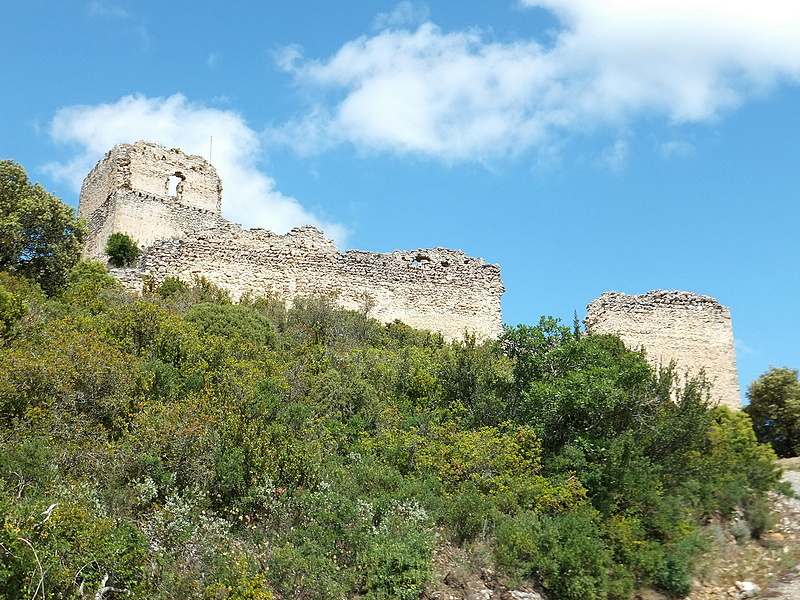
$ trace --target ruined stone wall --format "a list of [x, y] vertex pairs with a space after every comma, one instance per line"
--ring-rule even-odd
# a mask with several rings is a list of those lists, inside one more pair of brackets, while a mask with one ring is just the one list
[[[118, 144], [94, 167], [84, 180], [80, 197], [79, 214], [88, 217], [116, 190], [135, 190], [151, 196], [162, 198], [174, 197], [175, 201], [181, 204], [214, 212], [221, 213], [221, 201], [222, 185], [214, 167], [202, 157], [184, 154], [180, 149], [167, 149], [160, 145], [142, 141], [131, 144]], [[174, 194], [170, 194], [170, 181], [172, 177], [178, 183]]]
[[[289, 301], [298, 297], [323, 294], [335, 296], [342, 307], [355, 310], [371, 305], [370, 316], [387, 323], [398, 319], [411, 326], [441, 332], [447, 339], [460, 339], [467, 331], [482, 339], [498, 336], [502, 331], [500, 300], [504, 290], [498, 265], [486, 264], [482, 259], [468, 257], [462, 251], [440, 248], [383, 254], [352, 250], [343, 254], [319, 231], [307, 225], [282, 236], [262, 229], [245, 230], [220, 215], [221, 184], [212, 166], [201, 158], [145, 142], [116, 145], [87, 176], [81, 193], [79, 213], [89, 219], [89, 235], [84, 254], [103, 261], [107, 237], [114, 232], [127, 233], [146, 249], [137, 268], [112, 271], [130, 291], [140, 291], [147, 280], [159, 283], [170, 275], [190, 282], [198, 275], [229, 291], [235, 300], [245, 294], [258, 295], [276, 293]], [[174, 196], [168, 195], [168, 178], [180, 175], [183, 180]]]
[[181, 180], [177, 185], [174, 196], [179, 204], [193, 207], [221, 214], [221, 201], [222, 185], [214, 167], [202, 157], [184, 154], [180, 149], [167, 149], [159, 145], [140, 141], [126, 148], [129, 161], [128, 169], [130, 188], [154, 196], [169, 196], [171, 176]]
[[383, 323], [398, 319], [411, 326], [441, 332], [447, 339], [460, 339], [468, 331], [482, 339], [496, 337], [502, 332], [500, 301], [504, 290], [498, 265], [486, 264], [482, 259], [468, 257], [462, 251], [440, 248], [379, 254], [352, 250], [343, 254], [314, 227], [306, 226], [281, 236], [265, 230], [198, 231], [179, 239], [164, 239], [153, 244], [142, 258], [141, 269], [136, 277], [127, 276], [129, 289], [141, 286], [144, 277], [160, 283], [166, 276], [175, 276], [189, 282], [196, 276], [201, 276], [231, 292], [235, 300], [245, 294], [258, 295], [273, 292], [288, 300], [311, 295], [334, 295], [343, 308], [358, 310], [367, 304], [372, 307], [369, 314]]
[[[186, 155], [178, 149], [168, 149], [159, 145], [140, 141], [133, 144], [118, 144], [106, 155], [84, 179], [79, 202], [79, 214], [89, 220], [89, 233], [84, 253], [93, 258], [101, 258], [109, 235], [114, 232], [127, 233], [142, 246], [147, 246], [157, 239], [168, 237], [181, 237], [188, 230], [227, 226], [221, 215], [221, 181], [212, 165], [199, 156]], [[171, 181], [176, 189], [170, 191]]]
[[125, 154], [118, 150], [121, 146], [116, 146], [113, 150], [107, 153], [105, 157], [95, 166], [85, 178], [83, 182], [80, 195], [78, 212], [80, 217], [90, 219], [95, 212], [105, 205], [108, 213], [107, 201], [114, 192], [121, 189], [130, 189], [129, 180], [126, 176], [128, 160]]
[[605, 293], [587, 306], [586, 331], [590, 334], [616, 334], [631, 349], [645, 348], [647, 359], [654, 365], [667, 365], [672, 361], [676, 362], [679, 375], [695, 375], [703, 368], [712, 385], [712, 396], [715, 401], [735, 409], [741, 409], [741, 401], [730, 312], [713, 298], [688, 292], [655, 290], [641, 295], [630, 295], [614, 292]]
[[229, 222], [216, 212], [181, 204], [173, 197], [161, 198], [135, 191], [121, 190], [115, 192], [91, 214], [87, 216], [89, 223], [89, 233], [83, 254], [97, 260], [105, 260], [105, 243], [112, 232], [121, 232], [127, 234], [145, 249], [159, 239], [184, 237], [189, 232], [210, 229], [218, 229], [222, 231], [239, 228], [234, 224]]
[[114, 195], [107, 197], [105, 201], [100, 204], [90, 213], [86, 215], [86, 207], [82, 204], [79, 205], [80, 216], [87, 219], [88, 223], [88, 235], [83, 250], [83, 256], [104, 262], [108, 258], [105, 254], [105, 247], [108, 237], [115, 232], [113, 215]]

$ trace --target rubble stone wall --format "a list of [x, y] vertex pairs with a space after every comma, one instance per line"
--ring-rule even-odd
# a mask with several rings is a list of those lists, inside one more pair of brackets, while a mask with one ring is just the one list
[[587, 306], [587, 316], [584, 322], [588, 334], [616, 334], [631, 350], [644, 348], [648, 360], [656, 366], [666, 366], [675, 360], [679, 375], [696, 375], [702, 368], [712, 385], [712, 396], [715, 401], [734, 409], [741, 409], [741, 400], [730, 311], [712, 298], [690, 292], [658, 290], [639, 295], [628, 295], [616, 292], [607, 292]]
[[[88, 216], [116, 190], [135, 190], [154, 197], [174, 197], [179, 203], [221, 213], [221, 201], [222, 185], [214, 167], [202, 157], [183, 153], [179, 148], [168, 149], [160, 145], [143, 141], [132, 144], [118, 144], [101, 159], [84, 180], [79, 207], [81, 216]], [[177, 184], [174, 195], [170, 193], [170, 178]]]
[[84, 255], [99, 260], [105, 260], [105, 244], [111, 233], [120, 232], [127, 234], [142, 248], [148, 247], [158, 239], [183, 237], [189, 232], [208, 229], [228, 230], [236, 226], [223, 218], [221, 214], [205, 209], [179, 203], [174, 197], [160, 198], [137, 191], [127, 190], [118, 190], [111, 195], [93, 212], [87, 216], [89, 223], [89, 234], [84, 250]]
[[343, 254], [313, 226], [292, 229], [287, 235], [277, 235], [267, 230], [208, 230], [195, 232], [180, 238], [162, 239], [151, 245], [142, 258], [139, 272], [126, 285], [131, 288], [141, 287], [145, 278], [158, 283], [170, 275], [191, 282], [195, 276], [201, 276], [229, 291], [235, 300], [246, 294], [255, 296], [274, 293], [288, 300], [314, 295], [332, 295], [342, 307], [356, 311], [370, 306], [369, 315], [382, 322], [401, 321], [411, 326], [441, 332], [447, 339], [461, 339], [466, 331], [484, 338], [496, 337], [502, 332], [500, 300], [504, 290], [498, 266], [485, 263], [482, 259], [469, 257], [460, 251], [441, 248], [400, 251], [382, 254], [351, 250]]
[[[111, 233], [119, 231], [129, 234], [145, 249], [138, 268], [111, 270], [130, 291], [141, 291], [146, 280], [158, 284], [170, 275], [190, 282], [198, 275], [229, 291], [235, 300], [244, 295], [278, 294], [287, 300], [314, 295], [333, 295], [344, 309], [361, 309], [369, 305], [371, 316], [383, 322], [399, 320], [411, 326], [440, 332], [448, 339], [461, 339], [466, 332], [483, 339], [497, 337], [502, 331], [500, 300], [504, 291], [499, 267], [455, 250], [439, 248], [377, 253], [353, 250], [343, 253], [317, 229], [306, 225], [281, 236], [263, 229], [246, 230], [220, 216], [221, 185], [212, 166], [202, 159], [146, 142], [118, 145], [87, 175], [81, 194], [79, 213], [89, 219], [90, 234], [84, 252], [87, 256], [103, 260], [106, 240]], [[184, 178], [176, 196], [167, 195], [168, 178], [179, 172]]]

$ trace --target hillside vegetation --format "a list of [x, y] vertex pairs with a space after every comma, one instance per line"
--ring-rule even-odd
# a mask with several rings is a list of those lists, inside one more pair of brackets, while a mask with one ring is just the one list
[[707, 406], [708, 387], [701, 379], [679, 385], [673, 369], [654, 372], [641, 354], [628, 351], [615, 336], [589, 336], [546, 317], [535, 326], [509, 327], [498, 341], [446, 343], [440, 336], [395, 323], [382, 325], [362, 313], [337, 309], [333, 298], [307, 298], [287, 307], [280, 298], [246, 298], [234, 305], [223, 291], [200, 278], [191, 285], [171, 278], [137, 298], [125, 294], [101, 264], [77, 260], [84, 225], [9, 161], [0, 161], [0, 498], [0, 597], [10, 600], [55, 598], [226, 599], [417, 599], [430, 586], [437, 557], [455, 546], [476, 573], [486, 568], [503, 581], [542, 586], [554, 600], [626, 599], [636, 585], [647, 584], [677, 596], [688, 593], [693, 560], [705, 545], [698, 527], [708, 519], [737, 514], [738, 537], [758, 536], [769, 524], [765, 495], [780, 479], [773, 450], [757, 443], [748, 415]]
[[173, 280], [139, 299], [124, 294], [99, 264], [82, 262], [71, 270], [61, 296], [47, 298], [32, 282], [6, 274], [0, 276], [4, 328], [0, 365], [0, 595], [6, 598], [92, 597], [103, 589], [109, 599], [125, 588], [134, 598], [417, 598], [428, 583], [436, 550], [445, 543], [462, 547], [478, 567], [490, 566], [512, 581], [538, 583], [558, 599], [624, 598], [642, 581], [679, 595], [688, 591], [692, 559], [704, 547], [696, 526], [706, 518], [744, 507], [755, 535], [767, 524], [763, 498], [779, 477], [772, 450], [757, 444], [747, 415], [707, 406], [703, 381], [688, 382], [671, 401], [676, 386], [673, 372], [655, 373], [640, 354], [626, 350], [617, 337], [585, 336], [546, 317], [536, 326], [510, 327], [496, 343], [444, 342], [441, 337], [398, 324], [381, 325], [364, 314], [337, 309], [330, 298], [310, 298], [288, 308], [276, 298], [252, 298], [233, 305], [222, 291], [200, 279], [192, 287]]

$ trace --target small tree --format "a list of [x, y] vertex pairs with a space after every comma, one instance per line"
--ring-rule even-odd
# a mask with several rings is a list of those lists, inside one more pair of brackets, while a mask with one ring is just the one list
[[105, 250], [112, 264], [117, 267], [125, 267], [130, 265], [137, 259], [140, 254], [140, 250], [134, 240], [125, 233], [115, 232], [109, 236]]
[[743, 409], [751, 416], [756, 436], [760, 442], [771, 444], [776, 453], [781, 457], [797, 456], [800, 452], [800, 383], [797, 369], [772, 367], [749, 386], [747, 395], [751, 403]]
[[83, 221], [77, 217], [73, 208], [68, 206], [37, 183], [30, 183], [25, 170], [18, 164], [9, 160], [0, 160], [0, 270], [20, 275], [39, 284], [48, 295], [57, 294], [63, 288], [67, 272], [79, 260], [87, 230]]

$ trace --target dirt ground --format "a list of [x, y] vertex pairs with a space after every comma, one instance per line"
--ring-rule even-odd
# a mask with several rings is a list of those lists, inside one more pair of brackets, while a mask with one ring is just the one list
[[[712, 555], [703, 558], [700, 562], [696, 584], [687, 600], [726, 600], [734, 598], [743, 598], [742, 589], [736, 582], [754, 582], [762, 589], [757, 598], [769, 598], [775, 600], [800, 600], [800, 499], [790, 498], [777, 494], [772, 497], [776, 520], [775, 526], [760, 539], [737, 543], [729, 531], [720, 531], [724, 538], [717, 538], [722, 542]], [[781, 466], [785, 469], [784, 480], [791, 484], [796, 494], [800, 497], [800, 458], [780, 460]]]

